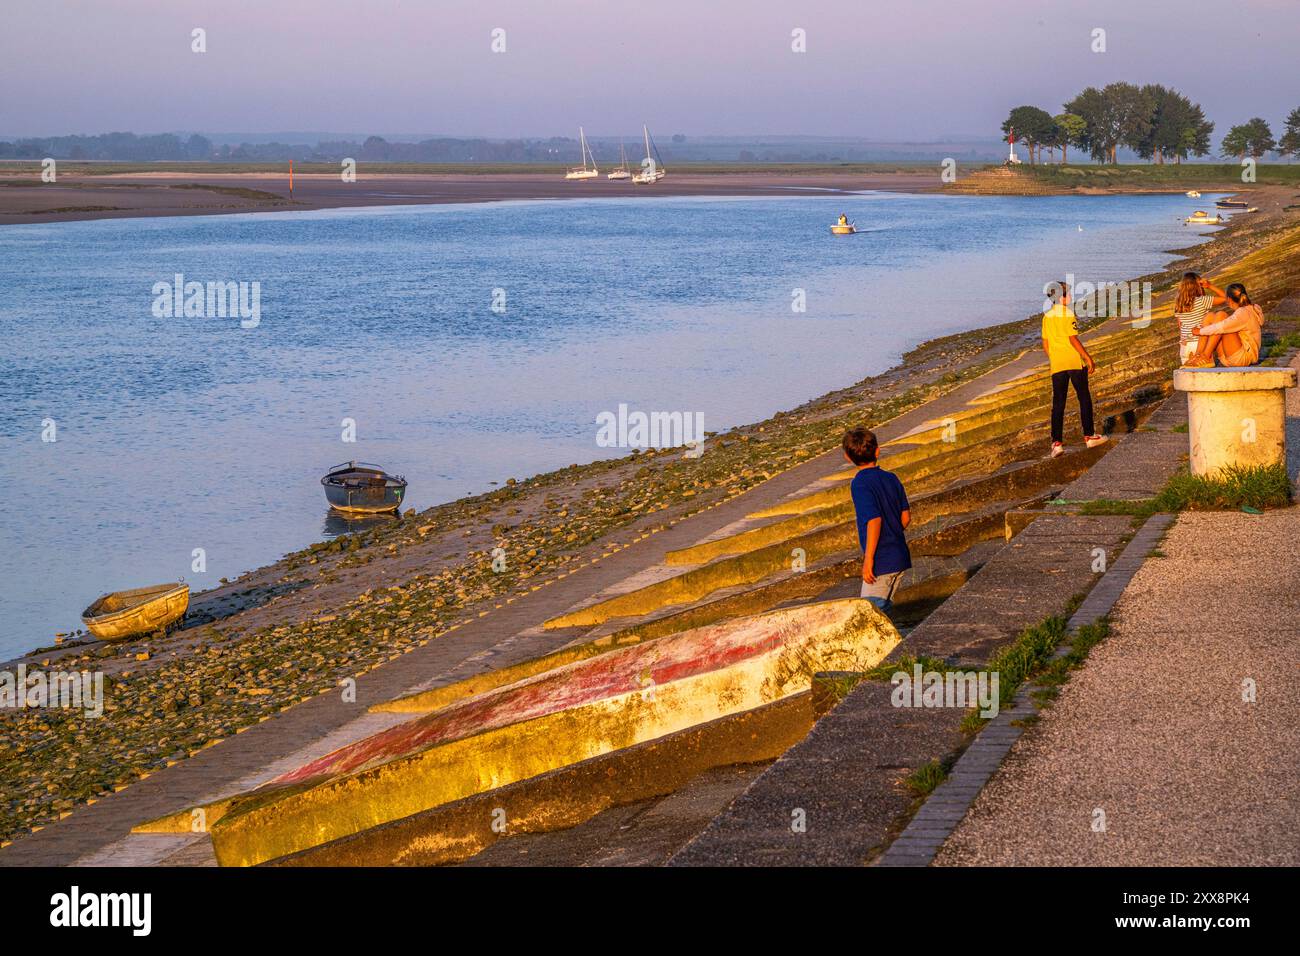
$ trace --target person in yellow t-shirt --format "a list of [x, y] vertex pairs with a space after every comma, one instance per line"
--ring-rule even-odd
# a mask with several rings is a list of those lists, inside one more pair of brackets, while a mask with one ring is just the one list
[[1050, 455], [1054, 458], [1064, 453], [1063, 432], [1065, 407], [1069, 386], [1073, 385], [1080, 409], [1080, 422], [1086, 446], [1090, 448], [1105, 442], [1106, 438], [1094, 432], [1093, 408], [1088, 379], [1089, 374], [1095, 370], [1095, 362], [1080, 341], [1076, 315], [1070, 307], [1071, 293], [1066, 283], [1052, 283], [1051, 297], [1055, 304], [1044, 312], [1041, 333], [1043, 348], [1049, 360], [1052, 386], [1051, 433], [1052, 443]]

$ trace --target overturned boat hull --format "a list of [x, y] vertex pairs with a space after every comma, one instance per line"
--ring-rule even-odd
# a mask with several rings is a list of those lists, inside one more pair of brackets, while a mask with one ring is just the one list
[[[341, 749], [278, 778], [256, 792], [209, 808], [207, 818], [217, 860], [223, 865], [253, 865], [284, 857], [410, 816], [807, 692], [818, 671], [861, 671], [876, 665], [899, 641], [896, 629], [868, 602], [850, 599], [776, 611], [674, 634], [571, 663], [452, 704]], [[188, 811], [175, 818], [181, 826], [190, 819]]]

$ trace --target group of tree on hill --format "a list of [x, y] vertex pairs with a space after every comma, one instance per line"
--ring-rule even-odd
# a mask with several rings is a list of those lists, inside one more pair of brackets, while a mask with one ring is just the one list
[[[1115, 164], [1118, 147], [1124, 147], [1157, 164], [1210, 154], [1214, 123], [1206, 119], [1202, 107], [1177, 91], [1159, 84], [1137, 85], [1117, 81], [1100, 89], [1088, 87], [1063, 106], [1063, 112], [1054, 116], [1040, 108], [1026, 105], [1014, 107], [1002, 125], [1003, 136], [1025, 145], [1031, 163], [1041, 162], [1044, 149], [1052, 159], [1060, 148], [1062, 163], [1068, 162], [1070, 147], [1085, 151], [1096, 161]], [[1270, 152], [1292, 157], [1300, 156], [1300, 107], [1285, 119], [1285, 130], [1280, 140], [1275, 139], [1267, 121], [1258, 117], [1231, 128], [1221, 142], [1221, 154], [1239, 159], [1260, 158]]]

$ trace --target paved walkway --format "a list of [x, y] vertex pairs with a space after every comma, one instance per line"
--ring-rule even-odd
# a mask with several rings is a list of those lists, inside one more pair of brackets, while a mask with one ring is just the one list
[[[935, 860], [941, 865], [1300, 865], [1300, 782], [1296, 754], [1300, 736], [1300, 563], [1296, 560], [1300, 507], [1257, 515], [1238, 513], [1185, 513], [1127, 587], [1114, 612], [1110, 637], [1097, 647], [1033, 730], [1020, 739]], [[1300, 416], [1300, 389], [1287, 396], [1293, 443]]]

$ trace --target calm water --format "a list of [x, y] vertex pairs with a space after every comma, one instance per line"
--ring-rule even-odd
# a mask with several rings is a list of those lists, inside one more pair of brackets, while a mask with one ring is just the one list
[[[4, 294], [0, 298], [0, 474], [7, 497], [0, 522], [0, 660], [79, 625], [78, 612], [102, 591], [185, 577], [198, 591], [339, 530], [328, 519], [318, 478], [329, 465], [354, 458], [379, 462], [410, 480], [409, 504], [420, 507], [491, 488], [491, 484], [612, 453], [596, 446], [595, 416], [624, 402], [632, 409], [702, 412], [709, 431], [753, 421], [891, 366], [903, 350], [933, 336], [1022, 317], [1039, 309], [1044, 282], [1069, 272], [1092, 281], [1123, 280], [1161, 266], [1197, 233], [1179, 222], [1193, 204], [1182, 197], [969, 198], [866, 194], [753, 200], [619, 199], [126, 220], [0, 228]], [[152, 287], [177, 273], [189, 280], [259, 281], [262, 322], [253, 330], [230, 318], [155, 318]], [[868, 232], [832, 239], [827, 228], [841, 210]], [[207, 573], [190, 571], [194, 548], [206, 550]], [[356, 421], [356, 443], [340, 440], [345, 417]], [[791, 312], [795, 289], [805, 290], [807, 312]], [[56, 422], [57, 441], [41, 441], [45, 419]], [[492, 311], [493, 289], [505, 290], [504, 314]]]

